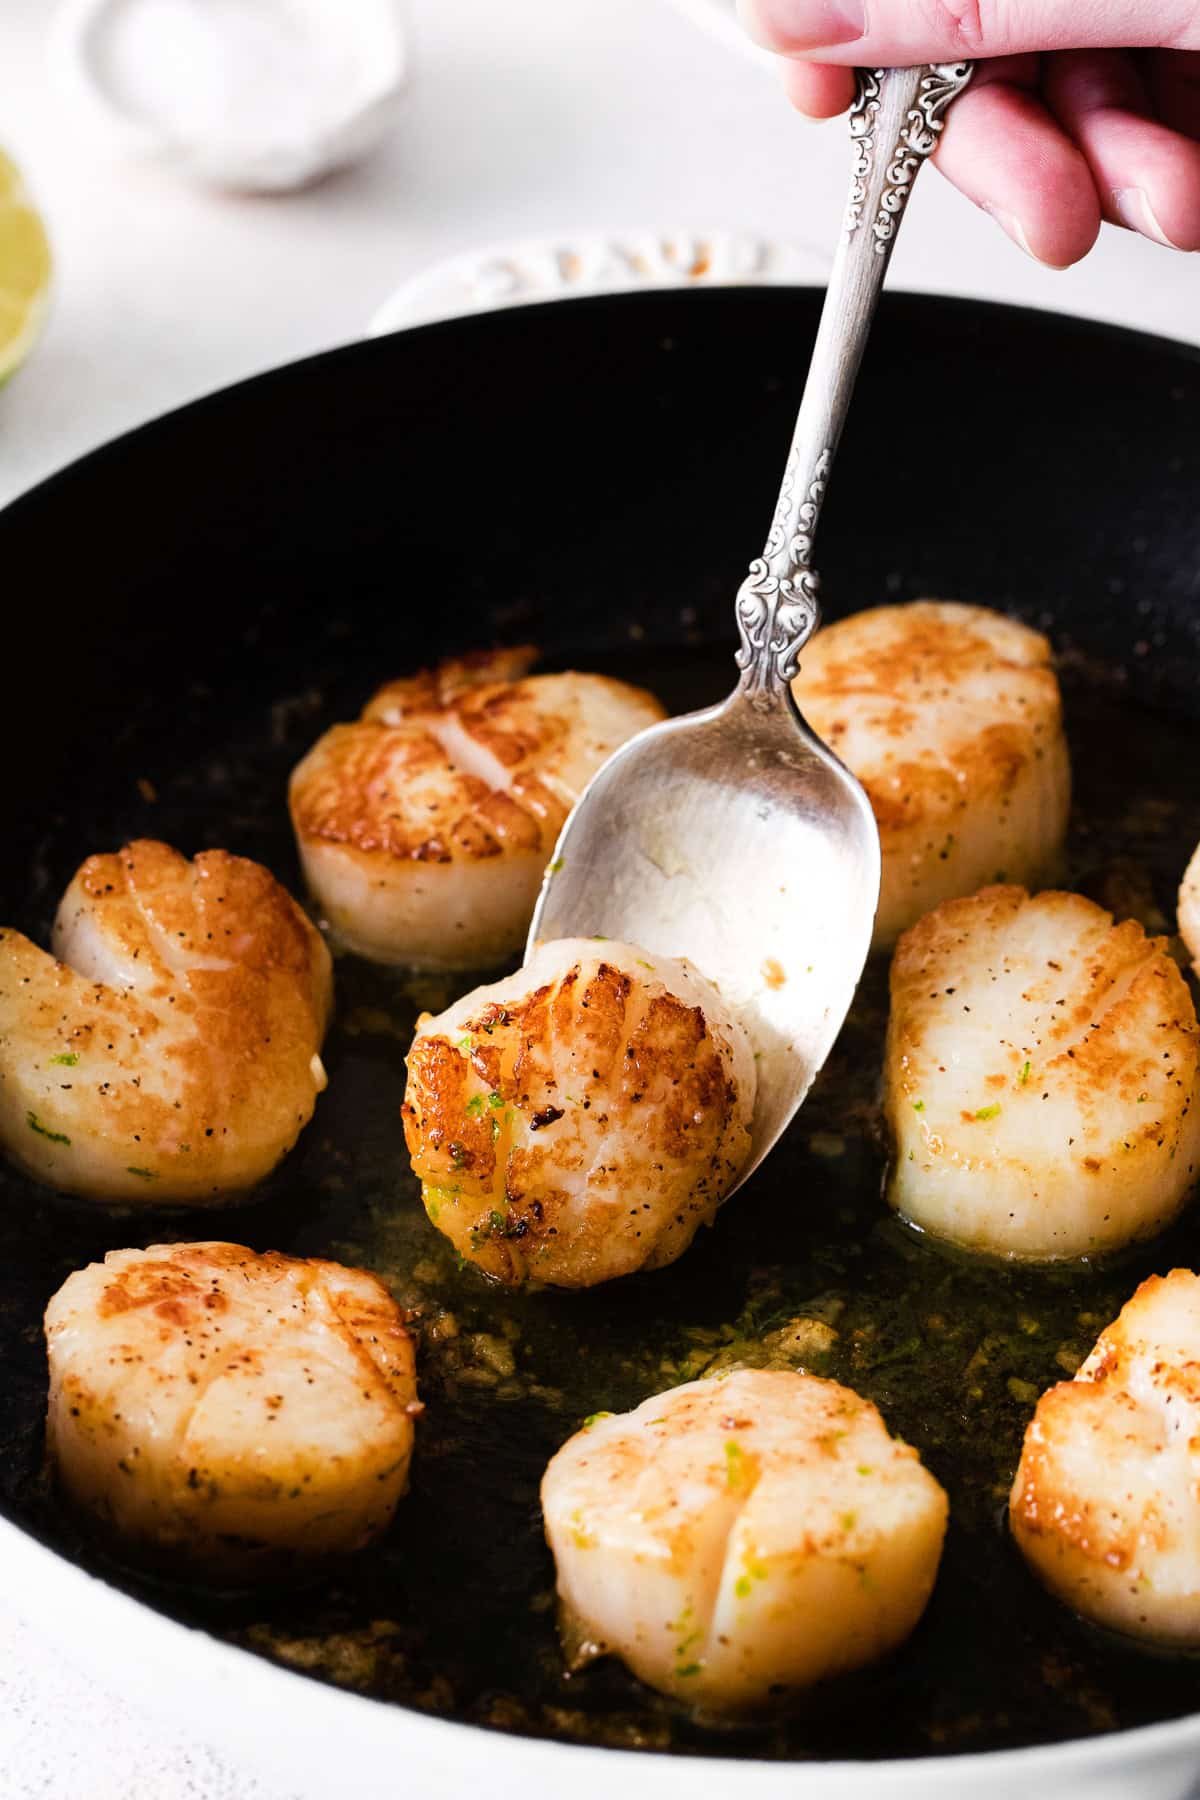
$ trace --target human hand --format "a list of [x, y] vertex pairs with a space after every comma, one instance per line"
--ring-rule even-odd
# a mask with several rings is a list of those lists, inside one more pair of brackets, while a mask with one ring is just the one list
[[737, 0], [743, 23], [756, 41], [785, 58], [786, 86], [794, 106], [812, 118], [829, 118], [847, 109], [855, 94], [854, 66], [882, 67], [968, 59], [979, 61], [971, 85], [953, 107], [934, 159], [944, 174], [1034, 258], [1059, 269], [1081, 259], [1094, 244], [1102, 219], [1126, 227], [1164, 245], [1194, 252], [1200, 244], [1200, 4], [1187, 0], [864, 0]]

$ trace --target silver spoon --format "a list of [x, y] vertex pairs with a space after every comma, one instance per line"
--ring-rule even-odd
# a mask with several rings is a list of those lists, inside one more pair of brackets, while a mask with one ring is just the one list
[[691, 961], [739, 1012], [753, 1041], [758, 1075], [751, 1153], [738, 1185], [758, 1166], [800, 1107], [846, 1016], [869, 948], [881, 877], [878, 832], [863, 788], [803, 722], [790, 692], [800, 652], [820, 620], [812, 546], [825, 489], [907, 196], [943, 125], [942, 113], [971, 78], [971, 64], [859, 72], [859, 92], [850, 116], [853, 161], [848, 205], [777, 507], [766, 545], [736, 595], [740, 679], [724, 704], [654, 726], [625, 745], [594, 777], [563, 829], [531, 923], [528, 950], [549, 939], [604, 936]]

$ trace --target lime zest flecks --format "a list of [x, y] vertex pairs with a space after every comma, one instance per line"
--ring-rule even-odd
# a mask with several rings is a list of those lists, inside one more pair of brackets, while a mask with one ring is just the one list
[[136, 1166], [128, 1165], [125, 1172], [145, 1180], [153, 1180], [158, 1178], [155, 1172], [147, 1168]]
[[468, 1117], [477, 1118], [482, 1115], [484, 1103], [482, 1095], [475, 1094], [466, 1102], [465, 1111]]
[[494, 1110], [501, 1108], [505, 1103], [502, 1095], [499, 1092], [493, 1091], [489, 1093], [487, 1098], [489, 1107]]
[[739, 1444], [734, 1440], [728, 1440], [725, 1445], [726, 1481], [727, 1488], [731, 1491], [736, 1491], [747, 1480], [749, 1472], [746, 1457]]
[[684, 1661], [697, 1643], [701, 1642], [703, 1631], [696, 1626], [693, 1605], [689, 1602], [684, 1607], [677, 1620], [669, 1623], [666, 1629], [674, 1634], [680, 1634], [675, 1650], [676, 1665], [675, 1674], [684, 1678], [699, 1674], [703, 1665], [698, 1661]]
[[50, 1064], [59, 1066], [72, 1067], [76, 1066], [80, 1060], [78, 1052], [62, 1052], [52, 1055], [49, 1059]]
[[588, 1415], [583, 1421], [583, 1429], [587, 1430], [600, 1421], [614, 1416], [611, 1410], [599, 1410]]
[[769, 1570], [760, 1562], [748, 1559], [744, 1564], [744, 1571], [738, 1578], [734, 1585], [735, 1596], [743, 1599], [748, 1597], [755, 1582], [766, 1582]]
[[71, 1140], [67, 1134], [52, 1130], [41, 1122], [33, 1110], [29, 1109], [26, 1114], [26, 1121], [29, 1128], [37, 1134], [52, 1142], [70, 1146]]
[[547, 866], [547, 872], [550, 874], [555, 874], [561, 871], [565, 865], [565, 859], [562, 857], [555, 857]]
[[915, 1112], [920, 1113], [924, 1111], [925, 1105], [923, 1099], [918, 1099], [912, 1103], [913, 1109]]
[[440, 1187], [434, 1184], [430, 1184], [422, 1186], [422, 1203], [431, 1222], [437, 1223], [442, 1206], [448, 1202], [453, 1205], [457, 1199], [460, 1190], [456, 1187]]
[[994, 1103], [977, 1110], [974, 1115], [976, 1120], [985, 1121], [991, 1120], [999, 1115], [1002, 1109], [999, 1103]]
[[1018, 1078], [1018, 1086], [1024, 1086], [1028, 1082], [1031, 1071], [1031, 1062], [1027, 1058], [1023, 1065]]

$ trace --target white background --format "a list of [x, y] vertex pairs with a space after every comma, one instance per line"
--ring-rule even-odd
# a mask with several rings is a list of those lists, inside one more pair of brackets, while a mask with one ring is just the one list
[[[221, 198], [188, 188], [161, 168], [131, 164], [91, 138], [51, 88], [45, 73], [46, 0], [2, 0], [0, 7], [0, 142], [18, 157], [48, 217], [59, 267], [55, 312], [33, 360], [0, 395], [0, 503], [76, 454], [136, 422], [247, 373], [358, 336], [370, 315], [400, 281], [448, 254], [517, 235], [575, 235], [582, 229], [738, 229], [811, 246], [815, 270], [826, 266], [842, 205], [846, 165], [844, 125], [810, 126], [791, 116], [767, 70], [712, 43], [656, 0], [412, 0], [413, 63], [407, 104], [395, 133], [367, 164], [302, 195], [266, 200]], [[212, 1751], [133, 1713], [120, 1700], [121, 1670], [114, 1667], [112, 1694], [72, 1671], [69, 1644], [49, 1645], [33, 1621], [15, 1619], [0, 1596], [0, 1800], [77, 1795], [83, 1800], [288, 1800], [219, 1753], [219, 1720], [195, 1722]], [[1042, 271], [932, 174], [912, 207], [893, 263], [893, 285], [990, 296], [1089, 314], [1200, 341], [1200, 262], [1108, 229], [1087, 262], [1065, 274]]]

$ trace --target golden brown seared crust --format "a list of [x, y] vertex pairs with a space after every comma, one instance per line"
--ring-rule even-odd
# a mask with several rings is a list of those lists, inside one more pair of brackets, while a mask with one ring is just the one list
[[[921, 601], [865, 610], [824, 628], [805, 650], [803, 670], [794, 685], [798, 704], [813, 727], [839, 754], [855, 721], [868, 714], [882, 750], [876, 765], [855, 770], [867, 791], [883, 835], [927, 817], [940, 823], [974, 803], [1010, 788], [1037, 748], [1036, 739], [1052, 737], [1061, 721], [1061, 702], [1048, 640], [1041, 634], [986, 609], [948, 602]], [[909, 756], [914, 728], [927, 706], [952, 704], [964, 694], [958, 729], [933, 753]], [[993, 722], [987, 723], [964, 696], [967, 682], [983, 677], [992, 689]]]
[[374, 697], [357, 723], [334, 726], [293, 770], [288, 800], [305, 878], [330, 930], [344, 947], [372, 960], [418, 968], [469, 969], [497, 964], [515, 955], [524, 939], [541, 882], [561, 825], [591, 776], [629, 737], [662, 717], [662, 709], [646, 692], [600, 676], [575, 673], [524, 677], [529, 651], [461, 662], [387, 686]]
[[[1149, 1016], [1157, 1022], [1150, 1057], [1183, 1065], [1180, 1086], [1200, 1062], [1200, 1040], [1190, 993], [1163, 937], [1149, 938], [1133, 919], [1114, 924], [1110, 916], [1084, 896], [1048, 890], [1037, 897], [1037, 903], [1071, 911], [1091, 937], [1083, 981], [1064, 982], [1062, 965], [1053, 961], [1030, 975], [1021, 997], [1042, 1010], [1036, 1047], [1039, 1077], [1069, 1076], [1077, 1093], [1099, 1110], [1115, 1099], [1135, 1102], [1147, 1076], [1148, 1046], [1139, 1026]], [[893, 960], [891, 986], [894, 1007], [919, 1002], [926, 989], [936, 985], [950, 955], [970, 935], [1017, 918], [1032, 901], [1028, 891], [1014, 885], [998, 885], [942, 905], [911, 928], [900, 940]], [[1008, 1070], [997, 1067], [997, 1077], [984, 1076], [985, 1083], [1007, 1089], [1011, 1083]], [[1157, 1118], [1140, 1123], [1137, 1134], [1154, 1137], [1162, 1131]], [[912, 1031], [910, 1048], [919, 1048], [923, 1038], [919, 1025]]]
[[445, 1035], [426, 1026], [413, 1044], [403, 1116], [406, 1138], [432, 1220], [489, 1275], [514, 1284], [531, 1277], [566, 1286], [587, 1285], [639, 1267], [659, 1267], [680, 1253], [732, 1184], [748, 1149], [748, 1118], [741, 1120], [726, 1038], [711, 1031], [703, 1011], [632, 970], [599, 956], [589, 968], [577, 961], [500, 1006], [487, 1000]]
[[47, 1438], [50, 1455], [68, 1497], [140, 1556], [255, 1576], [299, 1559], [354, 1550], [384, 1529], [405, 1486], [416, 1413], [415, 1355], [404, 1315], [375, 1276], [333, 1262], [256, 1253], [241, 1244], [204, 1242], [116, 1252], [69, 1277], [46, 1309], [46, 1331], [51, 1375]]
[[94, 855], [82, 864], [60, 910], [60, 930], [69, 930], [73, 889], [103, 911], [105, 935], [155, 973], [153, 982], [137, 984], [148, 998], [165, 998], [175, 976], [186, 968], [189, 990], [198, 1007], [228, 1016], [223, 1027], [236, 1038], [241, 1028], [237, 1014], [260, 1010], [262, 986], [278, 975], [287, 978], [298, 1009], [319, 1036], [325, 1032], [332, 1004], [331, 960], [319, 932], [270, 871], [254, 861], [220, 850], [201, 851], [192, 861], [159, 840], [134, 840], [119, 852]]
[[526, 645], [465, 653], [461, 658], [448, 659], [435, 668], [388, 682], [377, 691], [363, 711], [362, 718], [395, 724], [410, 716], [447, 709], [473, 688], [518, 681], [535, 666], [539, 654], [535, 646]]
[[1010, 1500], [1010, 1525], [1021, 1549], [1047, 1585], [1072, 1607], [1118, 1630], [1178, 1645], [1200, 1645], [1200, 1571], [1194, 1551], [1200, 1527], [1200, 1282], [1190, 1269], [1144, 1280], [1071, 1381], [1059, 1383], [1042, 1396], [1028, 1429]]
[[[159, 1051], [187, 1094], [183, 1107], [130, 1082], [111, 1088], [104, 1105], [109, 1130], [151, 1143], [172, 1131], [179, 1111], [225, 1128], [264, 1099], [263, 1061], [293, 1068], [303, 1084], [313, 1052], [323, 1039], [333, 1001], [330, 953], [315, 928], [267, 869], [223, 851], [200, 852], [193, 864], [166, 844], [140, 839], [118, 854], [90, 857], [77, 876], [80, 892], [103, 906], [106, 930], [118, 935], [129, 955], [156, 972], [133, 1011], [133, 1028], [146, 1048]], [[83, 1052], [111, 1024], [120, 1031], [121, 999], [110, 990], [91, 988], [81, 993], [82, 1017], [71, 1041]], [[202, 960], [186, 968], [184, 982], [166, 960], [164, 942], [175, 955], [194, 953]], [[172, 1040], [177, 1021], [191, 1020], [195, 1032]]]
[[826, 627], [807, 648], [794, 691], [803, 715], [855, 773], [867, 791], [880, 831], [883, 868], [874, 944], [883, 949], [925, 912], [953, 895], [968, 894], [990, 881], [1042, 882], [1052, 871], [1068, 821], [1070, 774], [1058, 686], [1045, 637], [991, 610], [937, 600], [870, 609]]
[[894, 1148], [887, 1192], [897, 1210], [936, 1235], [996, 1254], [1036, 1258], [1093, 1254], [1159, 1231], [1184, 1204], [1200, 1164], [1200, 1037], [1190, 992], [1163, 939], [1150, 939], [1134, 920], [1115, 925], [1110, 914], [1081, 895], [1050, 891], [1035, 896], [1008, 884], [944, 903], [903, 934], [893, 959], [885, 1076], [885, 1113]]
[[299, 836], [367, 854], [418, 862], [480, 861], [516, 850], [548, 852], [565, 817], [565, 807], [539, 818], [510, 795], [496, 790], [478, 776], [452, 769], [438, 740], [415, 725], [389, 726], [373, 721], [332, 727], [296, 771], [292, 792], [292, 820]]
[[[568, 812], [586, 780], [613, 747], [664, 713], [648, 693], [599, 676], [541, 676], [524, 679], [464, 679], [460, 663], [381, 688], [356, 723], [332, 727], [293, 773], [290, 794], [293, 825], [301, 842], [321, 842], [402, 860], [468, 863], [524, 850], [548, 855]], [[594, 756], [587, 753], [588, 714], [602, 707], [621, 722], [611, 741], [604, 727]], [[476, 676], [525, 666], [528, 651], [480, 663]]]
[[316, 1058], [332, 1006], [331, 958], [320, 934], [266, 868], [223, 851], [203, 851], [192, 863], [164, 843], [141, 839], [114, 853], [89, 857], [64, 895], [54, 932], [55, 961], [17, 932], [0, 932], [0, 1117], [7, 1148], [38, 1176], [68, 1190], [103, 1198], [204, 1199], [242, 1190], [264, 1176], [306, 1123], [325, 1077]]
[[1129, 1518], [1123, 1510], [1114, 1510], [1103, 1491], [1086, 1498], [1066, 1484], [1058, 1464], [1058, 1441], [1068, 1432], [1103, 1430], [1107, 1435], [1115, 1432], [1129, 1443], [1146, 1443], [1148, 1420], [1129, 1393], [1107, 1394], [1074, 1382], [1062, 1382], [1043, 1395], [1027, 1433], [1023, 1452], [1021, 1489], [1011, 1508], [1012, 1525], [1019, 1535], [1053, 1536], [1077, 1555], [1120, 1573], [1131, 1568], [1144, 1542], [1161, 1549], [1161, 1525], [1152, 1512]]
[[382, 1384], [399, 1407], [410, 1405], [415, 1374], [415, 1350], [404, 1316], [378, 1279], [366, 1271], [318, 1258], [296, 1258], [277, 1252], [256, 1252], [244, 1245], [219, 1241], [154, 1246], [144, 1252], [124, 1253], [124, 1260], [106, 1259], [117, 1263], [98, 1297], [97, 1314], [101, 1319], [132, 1311], [152, 1309], [156, 1320], [164, 1321], [159, 1336], [198, 1334], [207, 1341], [214, 1321], [230, 1311], [228, 1282], [244, 1287], [248, 1279], [263, 1288], [285, 1287], [301, 1305], [322, 1298], [363, 1361], [365, 1382]]

